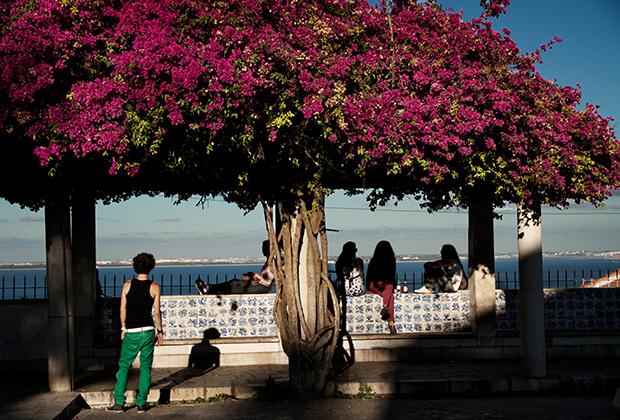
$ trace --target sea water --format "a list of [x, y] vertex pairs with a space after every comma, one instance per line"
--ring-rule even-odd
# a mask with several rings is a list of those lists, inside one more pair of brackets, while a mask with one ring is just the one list
[[[199, 277], [207, 283], [219, 283], [235, 278], [241, 278], [242, 274], [249, 271], [260, 272], [261, 264], [229, 264], [225, 265], [157, 266], [151, 273], [150, 277], [162, 286], [162, 295], [181, 295], [198, 294], [193, 282]], [[576, 287], [620, 269], [620, 260], [598, 258], [544, 257], [543, 262], [543, 278], [545, 287]], [[0, 269], [0, 300], [45, 298], [45, 269]], [[133, 277], [134, 273], [132, 267], [108, 267], [102, 266], [97, 269], [102, 296], [119, 296], [123, 283]], [[518, 258], [497, 258], [495, 262], [496, 282], [498, 288], [518, 289]], [[397, 278], [402, 287], [407, 284], [409, 292], [422, 285], [423, 264], [427, 261], [415, 261], [397, 262]], [[329, 264], [330, 277], [335, 281], [334, 264]], [[467, 261], [463, 259], [463, 264], [467, 269]]]

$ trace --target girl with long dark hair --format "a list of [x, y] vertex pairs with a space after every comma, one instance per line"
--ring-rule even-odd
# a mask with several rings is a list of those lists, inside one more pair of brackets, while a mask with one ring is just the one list
[[373, 293], [381, 295], [383, 299], [383, 306], [380, 312], [382, 320], [388, 320], [388, 326], [391, 334], [396, 334], [396, 329], [394, 321], [394, 289], [396, 285], [396, 261], [395, 254], [390, 243], [384, 240], [378, 243], [375, 249], [373, 256], [368, 265], [367, 282], [367, 288]]

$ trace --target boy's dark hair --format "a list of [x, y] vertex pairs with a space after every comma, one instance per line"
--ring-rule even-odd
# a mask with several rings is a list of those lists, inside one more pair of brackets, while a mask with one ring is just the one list
[[139, 253], [133, 260], [133, 267], [134, 271], [138, 274], [149, 274], [155, 266], [156, 262], [153, 255], [149, 253]]

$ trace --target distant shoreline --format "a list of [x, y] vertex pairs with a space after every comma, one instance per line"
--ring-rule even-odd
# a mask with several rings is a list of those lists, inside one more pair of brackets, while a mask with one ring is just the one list
[[[155, 268], [184, 267], [218, 266], [250, 265], [262, 265], [265, 261], [255, 262], [250, 261], [248, 262], [226, 263], [219, 262], [215, 263], [195, 262], [197, 263], [173, 263], [157, 264]], [[9, 270], [46, 269], [46, 264], [17, 264], [9, 265], [11, 264], [4, 265], [0, 264], [0, 270]], [[128, 263], [100, 264], [96, 264], [96, 268], [131, 268], [133, 264]]]
[[[166, 260], [156, 267], [183, 267], [249, 265], [262, 265], [265, 259], [259, 258], [255, 258], [240, 259], [232, 258], [230, 262], [222, 261], [213, 262], [205, 261], [179, 261], [177, 262]], [[605, 251], [603, 252], [589, 252], [569, 253], [549, 252], [543, 254], [543, 258], [561, 258], [584, 259], [593, 259], [598, 258], [612, 260], [620, 260], [620, 251]], [[46, 263], [0, 263], [0, 270], [45, 269]], [[429, 254], [425, 255], [405, 255], [397, 256], [397, 262], [407, 262], [430, 261], [440, 258], [437, 254]], [[120, 268], [131, 267], [131, 261], [100, 261], [95, 265], [99, 268]], [[515, 252], [511, 254], [499, 254], [494, 257], [497, 259], [515, 259], [519, 257]], [[366, 262], [370, 261], [371, 256], [360, 256]], [[337, 256], [331, 256], [328, 261], [333, 262], [337, 261]], [[462, 259], [467, 260], [466, 254]]]

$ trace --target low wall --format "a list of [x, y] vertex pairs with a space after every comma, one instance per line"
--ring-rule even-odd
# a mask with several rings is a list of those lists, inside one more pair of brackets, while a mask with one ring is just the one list
[[[216, 330], [221, 338], [248, 337], [277, 337], [277, 330], [273, 316], [274, 295], [233, 295], [229, 296], [184, 296], [162, 297], [161, 307], [166, 340], [201, 338], [207, 329]], [[545, 311], [545, 327], [547, 331], [577, 331], [581, 330], [620, 331], [620, 288], [601, 288], [597, 289], [544, 289]], [[419, 294], [396, 294], [394, 303], [395, 323], [399, 333], [443, 332], [448, 333], [471, 332], [469, 291], [460, 291], [456, 293]], [[368, 294], [358, 297], [348, 297], [346, 301], [346, 326], [349, 334], [388, 334], [387, 322], [381, 320], [379, 313], [382, 306], [381, 296]], [[497, 332], [518, 332], [520, 328], [519, 290], [495, 290]], [[112, 311], [106, 314], [116, 316]], [[106, 326], [113, 322], [105, 322]]]
[[[351, 339], [343, 344], [345, 348], [353, 352], [357, 361], [391, 361], [520, 358], [520, 324], [519, 291], [496, 290], [497, 340], [494, 346], [480, 346], [472, 329], [468, 291], [422, 295], [418, 294], [395, 294], [395, 322], [399, 335], [388, 335], [387, 322], [380, 319], [381, 297], [373, 294], [346, 298], [346, 327]], [[164, 345], [156, 349], [155, 367], [190, 367], [192, 354], [202, 354], [221, 365], [287, 363], [287, 359], [280, 345], [273, 315], [274, 295], [231, 295], [227, 296], [185, 296], [163, 297], [161, 305], [165, 338]], [[620, 289], [545, 289], [545, 319], [547, 331], [547, 353], [549, 357], [620, 357]], [[114, 335], [119, 329], [108, 333]]]
[[[609, 331], [620, 330], [620, 288], [580, 288], [576, 289], [544, 289], [545, 323], [545, 331]], [[519, 290], [496, 290], [496, 305], [497, 331], [511, 331], [516, 332], [520, 330], [520, 313]]]
[[18, 301], [3, 301], [0, 305], [0, 370], [18, 370], [39, 371], [47, 369], [47, 301], [20, 300]]
[[[399, 335], [388, 335], [387, 322], [380, 319], [381, 297], [371, 294], [346, 299], [346, 325], [351, 345], [345, 342], [345, 348], [353, 347], [358, 361], [385, 360], [447, 360], [477, 358], [520, 358], [519, 291], [496, 290], [497, 339], [495, 345], [480, 346], [472, 329], [468, 291], [425, 295], [409, 294], [395, 294], [395, 322]], [[282, 350], [273, 316], [274, 294], [261, 295], [197, 296], [164, 296], [161, 301], [165, 344], [156, 349], [155, 367], [186, 367], [196, 360], [215, 360], [221, 365], [288, 363]], [[620, 357], [620, 288], [582, 289], [545, 289], [544, 294], [548, 357]], [[15, 367], [15, 361], [31, 369], [47, 368], [47, 303], [43, 301], [0, 302], [0, 368]], [[76, 369], [81, 370], [109, 369], [116, 366], [120, 341], [119, 299], [102, 299], [97, 301], [96, 342], [93, 348], [76, 349]]]
[[[161, 298], [161, 311], [165, 340], [202, 339], [206, 331], [210, 331], [210, 337], [232, 338], [247, 337], [277, 337], [278, 333], [273, 314], [275, 299], [273, 294], [261, 295], [195, 296], [167, 296]], [[402, 294], [395, 295], [394, 309], [396, 326], [400, 333], [430, 332], [458, 332], [471, 331], [468, 291], [461, 291], [453, 294], [445, 293], [428, 295]], [[379, 311], [382, 307], [382, 297], [372, 294], [357, 297], [348, 297], [346, 303], [346, 321], [347, 331], [351, 334], [381, 334], [388, 333], [387, 322], [380, 319]], [[97, 333], [107, 341], [118, 340], [117, 299], [111, 299], [104, 303], [99, 311], [102, 317], [98, 324], [104, 330]]]
[[[247, 337], [276, 337], [278, 333], [273, 314], [275, 295], [232, 295], [219, 297], [207, 297], [179, 296], [162, 298], [161, 307], [165, 339], [183, 339], [203, 337], [204, 332], [209, 329], [216, 329], [220, 338]], [[471, 330], [469, 319], [469, 300], [467, 291], [451, 294], [424, 295], [406, 294], [396, 294], [394, 303], [395, 321], [399, 332], [458, 332]], [[346, 321], [347, 329], [350, 334], [361, 334], [388, 333], [387, 322], [381, 320], [379, 312], [382, 307], [382, 298], [377, 295], [368, 294], [363, 296], [346, 298]]]

